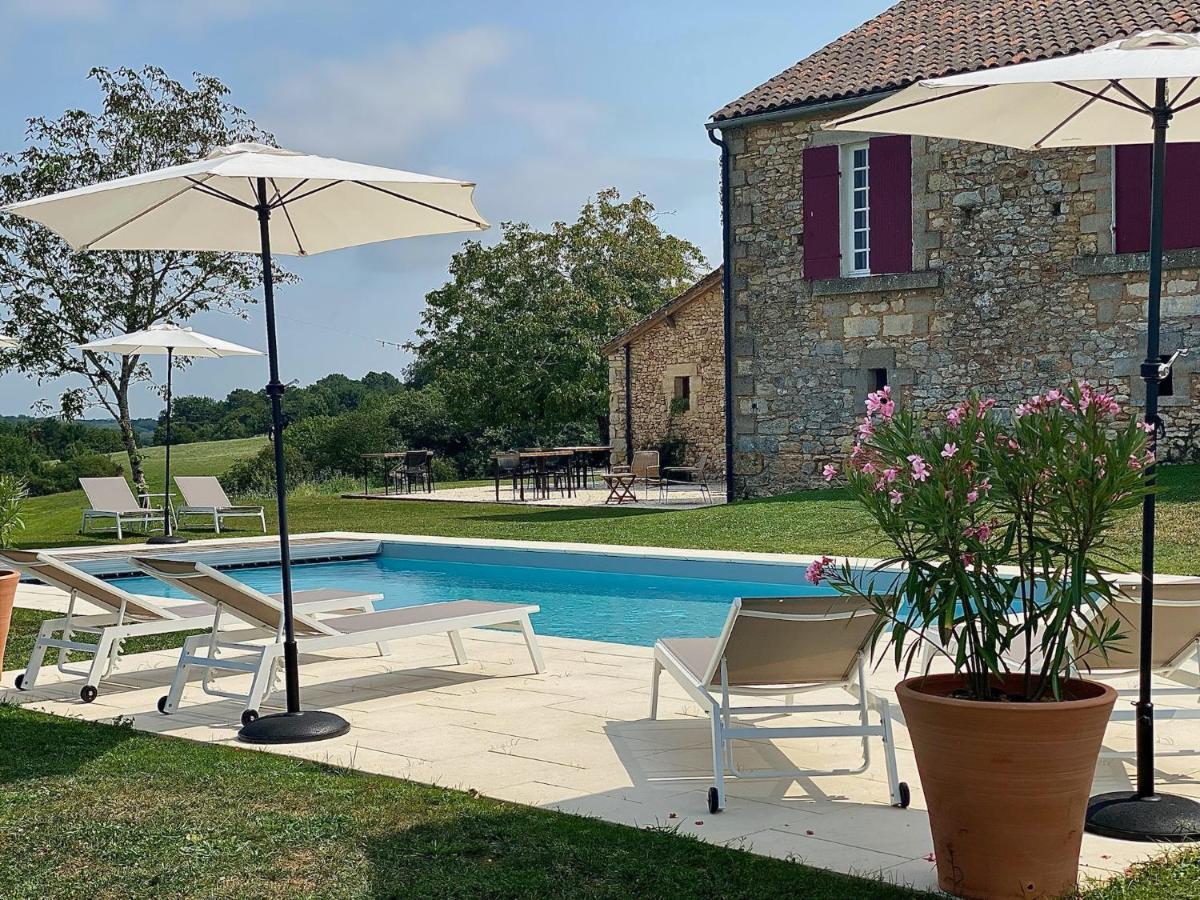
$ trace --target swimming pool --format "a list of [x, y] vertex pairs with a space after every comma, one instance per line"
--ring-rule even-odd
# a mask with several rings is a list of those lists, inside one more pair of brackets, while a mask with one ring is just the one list
[[[537, 603], [542, 611], [533, 618], [540, 634], [650, 646], [660, 637], [716, 636], [725, 620], [730, 602], [736, 597], [828, 594], [827, 588], [814, 588], [803, 581], [803, 565], [769, 565], [696, 559], [436, 546], [432, 547], [384, 543], [378, 554], [367, 558], [293, 566], [293, 583], [297, 590], [334, 586], [384, 594], [380, 609], [464, 598]], [[227, 574], [266, 593], [281, 590], [279, 566], [232, 569]], [[148, 576], [117, 578], [113, 582], [133, 592], [176, 598], [180, 594]]]

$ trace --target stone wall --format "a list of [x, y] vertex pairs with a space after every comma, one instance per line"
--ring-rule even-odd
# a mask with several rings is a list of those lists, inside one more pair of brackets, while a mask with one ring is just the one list
[[[913, 138], [913, 272], [904, 274], [808, 281], [803, 273], [802, 154], [805, 146], [859, 140], [865, 136], [818, 131], [822, 119], [809, 118], [726, 128], [732, 159], [731, 185], [735, 471], [740, 495], [766, 495], [819, 484], [823, 463], [843, 460], [875, 369], [885, 369], [898, 401], [935, 414], [975, 389], [1010, 408], [1021, 398], [1078, 377], [1100, 383], [1125, 400], [1139, 400], [1144, 390], [1136, 374], [1144, 349], [1147, 281], [1145, 255], [1112, 255], [1112, 153], [1108, 148], [1049, 151], [1037, 155], [980, 144]], [[1200, 344], [1200, 252], [1170, 253], [1163, 310], [1163, 352]], [[1192, 376], [1200, 359], [1181, 358], [1174, 379], [1174, 396], [1163, 399], [1168, 459], [1195, 454], [1200, 379]]]
[[[687, 441], [686, 462], [693, 465], [702, 454], [709, 454], [710, 472], [724, 472], [724, 400], [723, 306], [720, 279], [713, 287], [631, 339], [633, 449], [653, 449], [670, 435], [676, 435]], [[609, 355], [610, 438], [614, 448], [614, 463], [626, 462], [625, 405], [625, 349], [619, 348]], [[671, 414], [675, 375], [690, 377], [690, 408], [685, 412]]]

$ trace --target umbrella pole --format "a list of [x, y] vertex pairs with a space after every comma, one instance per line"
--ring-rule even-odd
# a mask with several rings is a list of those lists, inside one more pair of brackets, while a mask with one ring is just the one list
[[322, 711], [301, 711], [298, 672], [298, 655], [294, 629], [290, 547], [286, 502], [286, 478], [284, 454], [284, 422], [282, 399], [285, 388], [280, 381], [274, 303], [269, 224], [270, 215], [266, 179], [261, 177], [257, 181], [258, 203], [256, 207], [260, 228], [264, 297], [270, 377], [266, 390], [270, 399], [272, 421], [283, 602], [283, 652], [286, 692], [286, 712], [254, 718], [244, 715], [238, 738], [249, 743], [277, 744], [316, 741], [340, 736], [350, 729], [349, 723], [337, 715]]
[[[1090, 800], [1085, 824], [1089, 832], [1122, 839], [1145, 841], [1191, 841], [1200, 839], [1200, 804], [1188, 798], [1155, 793], [1153, 707], [1151, 689], [1152, 672], [1155, 535], [1155, 497], [1153, 491], [1144, 497], [1142, 522], [1139, 690], [1135, 711], [1137, 764], [1136, 790], [1099, 794]], [[1149, 276], [1146, 357], [1139, 372], [1145, 383], [1144, 421], [1155, 429], [1149, 440], [1151, 451], [1155, 451], [1160, 420], [1158, 412], [1159, 384], [1163, 375], [1159, 341], [1163, 251], [1163, 213], [1167, 131], [1172, 115], [1165, 78], [1156, 80], [1156, 97], [1153, 112], [1154, 137], [1151, 168]], [[1154, 489], [1157, 467], [1152, 460], [1143, 473], [1147, 487]]]
[[147, 544], [178, 544], [187, 543], [185, 539], [174, 534], [170, 501], [172, 428], [172, 390], [173, 348], [168, 347], [166, 357], [167, 362], [166, 377], [165, 457], [163, 505], [164, 527], [164, 535], [147, 538]]

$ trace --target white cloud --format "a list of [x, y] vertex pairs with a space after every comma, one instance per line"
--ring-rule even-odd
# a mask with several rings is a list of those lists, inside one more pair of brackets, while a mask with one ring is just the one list
[[437, 36], [420, 46], [399, 41], [352, 59], [327, 59], [290, 73], [277, 89], [274, 114], [269, 118], [281, 143], [314, 152], [345, 153], [347, 146], [366, 157], [384, 158], [425, 139], [429, 132], [465, 120], [473, 109], [473, 99], [483, 77], [511, 56], [512, 38], [505, 30], [487, 26]]

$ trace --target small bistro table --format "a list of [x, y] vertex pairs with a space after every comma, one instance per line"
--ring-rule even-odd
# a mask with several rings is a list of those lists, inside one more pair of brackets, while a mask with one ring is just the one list
[[609, 494], [605, 501], [606, 505], [612, 503], [619, 505], [629, 502], [638, 502], [632, 490], [637, 477], [631, 473], [604, 473], [601, 478], [609, 489]]

